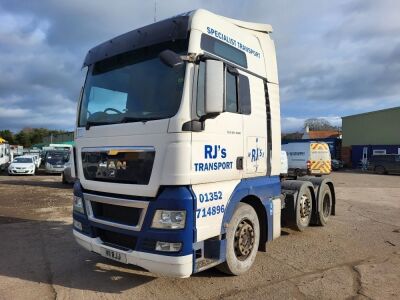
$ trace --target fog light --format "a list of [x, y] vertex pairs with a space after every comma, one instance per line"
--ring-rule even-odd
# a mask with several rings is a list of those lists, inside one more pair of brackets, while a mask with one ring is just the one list
[[183, 243], [173, 243], [167, 242], [157, 241], [156, 245], [156, 249], [157, 251], [172, 252], [177, 252], [181, 250], [182, 244]]
[[81, 231], [82, 231], [82, 226], [81, 222], [74, 220], [73, 222], [73, 226], [77, 229]]

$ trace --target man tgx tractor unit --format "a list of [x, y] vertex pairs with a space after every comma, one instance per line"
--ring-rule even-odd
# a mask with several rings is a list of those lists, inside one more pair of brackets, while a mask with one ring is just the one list
[[329, 179], [316, 178], [302, 181], [280, 180], [281, 142], [279, 92], [275, 48], [269, 33], [273, 31], [270, 25], [251, 23], [230, 19], [202, 10], [196, 10], [124, 34], [95, 47], [88, 52], [83, 65], [88, 68], [79, 103], [75, 139], [73, 176], [78, 177], [74, 186], [73, 233], [78, 243], [86, 249], [117, 261], [140, 266], [156, 274], [184, 277], [217, 265], [224, 272], [237, 275], [247, 271], [253, 263], [258, 250], [265, 251], [267, 242], [281, 235], [281, 218], [286, 225], [302, 230], [312, 223], [324, 225], [334, 211], [335, 199], [333, 184]]

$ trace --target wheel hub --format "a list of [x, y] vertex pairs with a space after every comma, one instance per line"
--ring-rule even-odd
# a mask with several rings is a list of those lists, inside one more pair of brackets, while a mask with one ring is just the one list
[[236, 255], [239, 260], [245, 260], [250, 254], [251, 253], [254, 246], [255, 239], [254, 234], [254, 229], [252, 224], [249, 220], [245, 219], [240, 222], [236, 229], [235, 234], [234, 244], [235, 252]]
[[306, 220], [310, 216], [311, 212], [311, 199], [306, 195], [302, 195], [300, 201], [300, 217], [302, 220]]

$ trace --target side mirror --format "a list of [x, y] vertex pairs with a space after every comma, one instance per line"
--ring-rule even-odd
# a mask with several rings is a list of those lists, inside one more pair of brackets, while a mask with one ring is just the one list
[[173, 51], [169, 50], [165, 50], [161, 52], [160, 51], [159, 57], [162, 62], [169, 67], [174, 68], [179, 66], [183, 64], [184, 62], [180, 56], [181, 55], [179, 55]]
[[205, 114], [218, 114], [223, 112], [224, 92], [224, 67], [223, 62], [215, 60], [206, 60], [205, 81]]

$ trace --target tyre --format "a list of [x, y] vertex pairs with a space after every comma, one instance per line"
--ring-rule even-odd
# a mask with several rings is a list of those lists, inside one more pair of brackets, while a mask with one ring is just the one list
[[332, 204], [333, 204], [331, 191], [329, 187], [330, 186], [325, 185], [323, 191], [321, 195], [321, 200], [319, 203], [319, 212], [317, 212], [317, 225], [324, 226], [326, 225], [332, 212]]
[[375, 172], [376, 173], [382, 175], [386, 173], [386, 171], [384, 167], [382, 166], [377, 166], [377, 168], [376, 166], [374, 170]]
[[258, 217], [253, 207], [245, 203], [239, 203], [232, 217], [226, 232], [226, 262], [216, 267], [221, 271], [227, 274], [234, 275], [240, 275], [246, 272], [250, 269], [254, 262], [258, 249], [260, 237], [260, 229]]
[[64, 174], [63, 172], [61, 176], [62, 178], [62, 182], [63, 184], [67, 184], [67, 181], [64, 175]]
[[300, 194], [297, 201], [296, 206], [296, 222], [295, 229], [299, 231], [303, 231], [309, 226], [312, 215], [312, 210], [313, 208], [312, 203], [313, 201], [311, 193], [309, 188], [302, 188], [299, 192]]

